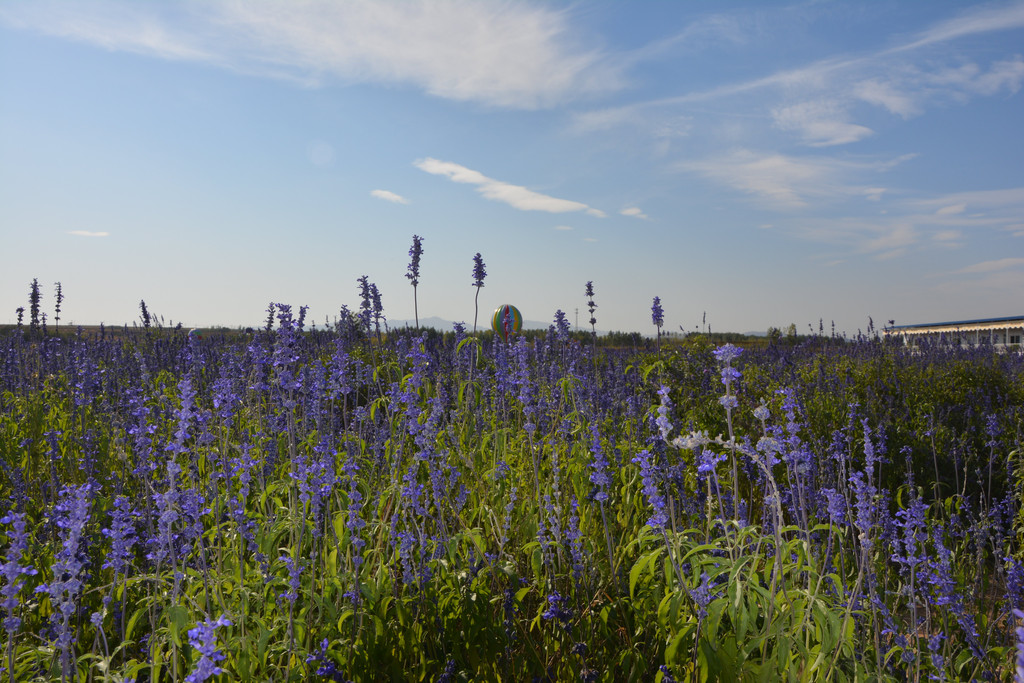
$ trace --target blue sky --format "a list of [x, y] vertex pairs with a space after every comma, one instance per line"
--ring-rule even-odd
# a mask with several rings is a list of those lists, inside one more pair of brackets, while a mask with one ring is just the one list
[[342, 305], [359, 306], [358, 276], [377, 283], [389, 319], [413, 318], [413, 292], [405, 275], [413, 233], [423, 237], [419, 316], [473, 321], [472, 257], [481, 252], [489, 274], [480, 296], [482, 318], [498, 304], [515, 303], [529, 320], [550, 321], [557, 308], [586, 321], [585, 282], [594, 281], [598, 329], [651, 331], [651, 298], [662, 297], [667, 328], [732, 330], [823, 326], [851, 333], [893, 319], [898, 324], [1021, 314], [1024, 265], [1024, 2], [585, 2], [369, 1], [168, 2], [11, 0], [0, 5], [0, 322], [13, 322], [34, 277], [43, 284], [43, 308], [52, 319], [54, 282], [64, 285], [62, 324], [131, 323], [143, 298], [151, 311], [187, 326], [260, 324], [269, 301], [309, 306], [310, 322], [333, 320]]

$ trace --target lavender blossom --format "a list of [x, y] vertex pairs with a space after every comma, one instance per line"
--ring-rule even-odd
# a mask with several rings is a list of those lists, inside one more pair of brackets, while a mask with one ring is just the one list
[[659, 489], [659, 473], [650, 453], [646, 449], [639, 452], [632, 462], [640, 465], [643, 484], [643, 491], [654, 513], [646, 523], [653, 528], [663, 530], [668, 521], [666, 510], [666, 502]]
[[658, 416], [655, 422], [658, 428], [660, 438], [667, 443], [673, 426], [668, 417], [673, 405], [669, 395], [669, 387], [662, 385], [657, 393], [660, 399], [660, 403], [657, 412]]
[[[574, 495], [571, 500], [571, 512], [568, 526], [566, 532], [566, 539], [570, 548], [570, 554], [572, 558], [572, 572], [574, 580], [579, 582], [584, 574], [585, 566], [585, 558], [584, 554], [582, 533], [580, 529], [579, 507], [577, 498]], [[510, 519], [510, 511], [507, 511], [507, 519]]]
[[128, 499], [124, 496], [118, 496], [114, 502], [114, 507], [111, 517], [110, 527], [101, 529], [102, 534], [111, 539], [111, 548], [101, 568], [112, 568], [116, 574], [125, 574], [133, 555], [132, 551], [137, 539], [135, 533], [133, 518], [135, 514], [134, 508]]
[[291, 556], [285, 555], [281, 558], [288, 572], [288, 591], [284, 594], [288, 602], [294, 605], [298, 598], [298, 593], [301, 586], [301, 575], [303, 568], [301, 558], [297, 563]]
[[342, 671], [338, 669], [336, 664], [328, 654], [329, 642], [325, 637], [321, 642], [319, 654], [310, 654], [306, 660], [307, 664], [317, 663], [319, 665], [316, 670], [316, 674], [329, 680], [338, 683], [346, 683], [347, 679], [344, 676]]
[[28, 543], [28, 536], [24, 513], [9, 513], [0, 519], [0, 524], [11, 524], [11, 530], [8, 534], [10, 542], [6, 555], [6, 561], [0, 565], [0, 574], [4, 579], [4, 584], [0, 592], [0, 606], [8, 616], [1, 622], [8, 634], [12, 634], [20, 627], [21, 621], [15, 614], [19, 604], [18, 596], [25, 576], [35, 575], [37, 571], [30, 565], [24, 566], [20, 564]]
[[556, 332], [556, 338], [561, 342], [567, 341], [569, 337], [570, 325], [565, 313], [559, 309], [555, 311], [554, 324]]
[[184, 680], [188, 683], [201, 683], [214, 676], [224, 673], [224, 670], [216, 664], [225, 659], [225, 655], [216, 647], [216, 629], [223, 626], [229, 626], [233, 623], [222, 615], [214, 621], [207, 620], [188, 631], [189, 642], [201, 655], [190, 673]]
[[422, 238], [417, 235], [413, 235], [413, 243], [409, 251], [409, 255], [411, 259], [406, 276], [408, 278], [415, 289], [419, 282], [420, 270], [420, 260], [423, 252], [422, 243]]
[[548, 607], [541, 615], [544, 620], [557, 620], [563, 628], [568, 628], [569, 622], [572, 616], [570, 612], [565, 609], [562, 605], [568, 600], [557, 591], [553, 591], [547, 598]]
[[702, 622], [707, 616], [707, 608], [715, 596], [712, 590], [712, 586], [710, 578], [705, 571], [701, 576], [701, 582], [695, 589], [688, 589], [688, 593], [693, 601], [697, 611], [698, 620]]
[[[1017, 654], [1015, 662], [1015, 683], [1024, 683], [1024, 625], [1019, 625], [1015, 629], [1016, 642], [1015, 643]], [[1024, 612], [1018, 609], [1014, 609], [1013, 614], [1018, 624], [1024, 621]]]
[[594, 327], [596, 324], [595, 311], [597, 306], [593, 299], [594, 299], [594, 290], [592, 281], [587, 281], [585, 289], [585, 295], [588, 300], [588, 308], [590, 315], [589, 323], [592, 327], [592, 330], [596, 336], [596, 330]]
[[371, 323], [373, 318], [373, 294], [368, 276], [364, 275], [356, 280], [359, 284], [361, 301], [358, 315], [361, 325], [366, 332], [369, 332]]
[[49, 583], [38, 587], [35, 592], [46, 592], [50, 597], [53, 612], [51, 616], [57, 645], [61, 652], [62, 670], [66, 679], [71, 669], [71, 646], [74, 640], [71, 624], [72, 617], [76, 611], [78, 598], [83, 588], [82, 576], [85, 565], [85, 558], [81, 548], [86, 524], [89, 520], [94, 488], [93, 484], [87, 483], [79, 487], [64, 487], [54, 514], [62, 546], [52, 566], [53, 578]]
[[414, 234], [412, 247], [410, 249], [409, 254], [411, 258], [406, 276], [410, 280], [414, 290], [414, 303], [415, 325], [418, 330], [418, 307], [417, 290], [419, 281], [420, 267], [420, 259], [423, 252], [422, 245], [422, 238]]
[[474, 255], [473, 280], [474, 278], [473, 286], [480, 288], [484, 286], [484, 280], [487, 275], [484, 262], [480, 253], [479, 252]]
[[662, 305], [659, 296], [654, 296], [651, 310], [652, 312], [652, 322], [657, 328], [660, 336], [660, 330], [664, 323], [664, 314]]
[[477, 288], [474, 301], [474, 322], [473, 331], [475, 335], [477, 328], [478, 308], [478, 303], [480, 290], [484, 285], [484, 280], [486, 276], [485, 265], [479, 252], [474, 255], [473, 279], [474, 278], [473, 286]]

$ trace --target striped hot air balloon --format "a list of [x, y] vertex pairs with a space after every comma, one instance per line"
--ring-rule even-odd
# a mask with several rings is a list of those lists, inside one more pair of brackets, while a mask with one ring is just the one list
[[505, 304], [497, 308], [492, 316], [491, 327], [495, 334], [507, 341], [513, 335], [520, 333], [522, 326], [522, 313], [513, 305]]

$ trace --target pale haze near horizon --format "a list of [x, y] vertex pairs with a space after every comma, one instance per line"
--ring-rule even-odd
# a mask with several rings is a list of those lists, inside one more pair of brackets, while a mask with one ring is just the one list
[[661, 297], [667, 329], [764, 330], [770, 326], [857, 332], [872, 316], [876, 325], [1021, 315], [1024, 280], [1024, 105], [1024, 2], [698, 3], [382, 2], [14, 2], [0, 4], [0, 323], [13, 323], [35, 277], [43, 287], [42, 307], [52, 322], [55, 281], [64, 287], [61, 324], [131, 324], [143, 299], [152, 312], [187, 326], [259, 326], [270, 301], [309, 307], [309, 322], [333, 321], [342, 305], [359, 307], [358, 276], [378, 284], [389, 320], [413, 319], [413, 290], [405, 276], [413, 233], [423, 237], [418, 315], [473, 323], [472, 257], [480, 251], [489, 272], [479, 299], [481, 323], [498, 304], [514, 303], [528, 320], [550, 321], [558, 308], [586, 327], [585, 283], [593, 280], [599, 329], [651, 332], [651, 299]]

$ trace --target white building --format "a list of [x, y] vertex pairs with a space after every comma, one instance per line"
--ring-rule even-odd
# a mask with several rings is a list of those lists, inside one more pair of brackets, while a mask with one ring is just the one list
[[901, 338], [906, 345], [919, 345], [922, 341], [927, 340], [937, 343], [954, 344], [969, 344], [973, 345], [988, 344], [998, 348], [1020, 348], [1024, 334], [1024, 316], [956, 321], [925, 324], [891, 326], [884, 329], [885, 337], [895, 336]]

